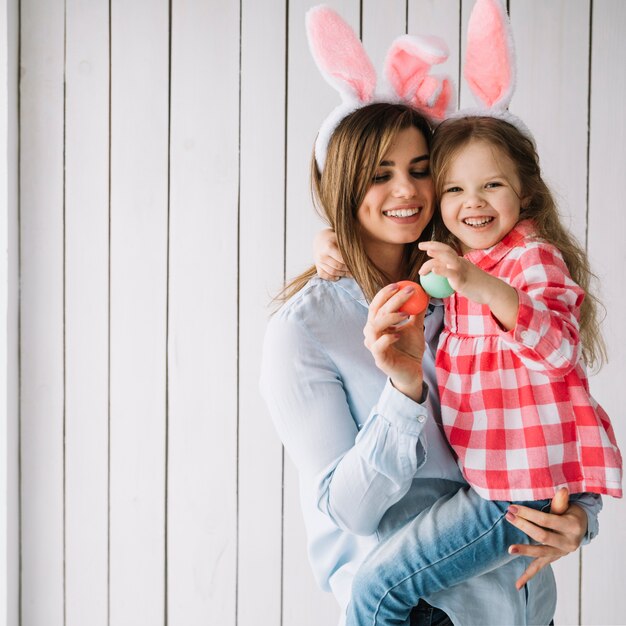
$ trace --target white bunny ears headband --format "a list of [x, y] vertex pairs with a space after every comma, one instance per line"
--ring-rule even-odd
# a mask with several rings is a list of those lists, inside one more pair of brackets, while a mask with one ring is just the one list
[[394, 40], [385, 58], [384, 73], [387, 85], [377, 88], [376, 72], [361, 42], [347, 23], [332, 9], [324, 5], [315, 6], [306, 13], [306, 26], [310, 51], [325, 80], [339, 92], [342, 102], [328, 116], [321, 125], [315, 144], [315, 157], [320, 172], [324, 168], [328, 144], [334, 131], [342, 120], [357, 109], [376, 102], [403, 103], [412, 106], [435, 123], [451, 117], [486, 116], [499, 118], [513, 125], [534, 142], [531, 134], [521, 120], [508, 112], [507, 108], [514, 92], [515, 72], [513, 41], [509, 21], [500, 0], [477, 0], [472, 12], [468, 27], [466, 57], [464, 71], [465, 78], [480, 107], [454, 112], [454, 96], [453, 83], [449, 77], [430, 74], [431, 67], [442, 63], [448, 58], [447, 45], [440, 38], [403, 35]]

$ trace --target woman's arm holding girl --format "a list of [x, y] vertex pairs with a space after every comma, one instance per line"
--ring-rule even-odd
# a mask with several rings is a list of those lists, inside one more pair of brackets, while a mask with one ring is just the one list
[[569, 503], [569, 492], [565, 487], [557, 492], [552, 500], [550, 513], [545, 513], [525, 506], [517, 505], [510, 507], [506, 519], [541, 545], [529, 545], [523, 544], [510, 546], [509, 553], [533, 558], [523, 574], [515, 583], [519, 590], [545, 566], [574, 551], [595, 537], [598, 531], [598, 522], [597, 517], [602, 507], [602, 497], [596, 494], [582, 494], [574, 505]]

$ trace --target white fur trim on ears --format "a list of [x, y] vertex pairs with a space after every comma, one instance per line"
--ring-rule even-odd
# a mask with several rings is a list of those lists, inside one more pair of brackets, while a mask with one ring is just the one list
[[[341, 120], [357, 109], [376, 102], [400, 103], [414, 108], [427, 118], [442, 117], [449, 102], [450, 90], [447, 82], [429, 90], [423, 89], [424, 80], [442, 82], [440, 77], [429, 77], [431, 66], [444, 61], [448, 53], [445, 42], [435, 37], [422, 37], [402, 36], [393, 43], [388, 62], [393, 63], [392, 73], [397, 80], [386, 89], [384, 85], [378, 85], [375, 72], [361, 42], [348, 24], [331, 7], [320, 5], [309, 10], [306, 16], [306, 30], [312, 56], [324, 78], [338, 91], [342, 101], [326, 118], [320, 128], [315, 144], [315, 159], [320, 172], [324, 168], [329, 140]], [[426, 92], [426, 101], [421, 101], [416, 93]]]
[[315, 143], [315, 148], [314, 150], [317, 166], [320, 172], [324, 169], [328, 146], [330, 139], [340, 122], [354, 111], [363, 106], [357, 99], [351, 102], [344, 102], [331, 111], [320, 127]]

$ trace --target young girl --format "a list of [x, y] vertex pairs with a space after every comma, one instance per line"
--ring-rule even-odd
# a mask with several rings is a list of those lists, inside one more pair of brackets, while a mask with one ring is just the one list
[[445, 324], [436, 360], [445, 431], [469, 483], [482, 497], [492, 500], [537, 500], [551, 497], [557, 487], [567, 486], [573, 494], [585, 491], [621, 497], [621, 458], [608, 416], [590, 395], [585, 366], [602, 362], [604, 347], [599, 328], [596, 299], [589, 294], [590, 271], [585, 252], [560, 223], [554, 200], [542, 179], [533, 142], [513, 125], [494, 117], [464, 117], [447, 121], [438, 128], [432, 152], [432, 167], [444, 230], [435, 237], [450, 244], [433, 241], [419, 245], [432, 257], [420, 270], [420, 275], [433, 271], [446, 277], [457, 292], [446, 301]]
[[[572, 493], [592, 492], [621, 497], [621, 458], [608, 416], [589, 394], [585, 365], [600, 362], [604, 353], [597, 317], [597, 301], [588, 292], [591, 274], [584, 251], [560, 224], [555, 203], [541, 175], [533, 142], [519, 128], [497, 117], [472, 116], [447, 120], [436, 129], [431, 154], [431, 167], [440, 208], [433, 241], [419, 243], [431, 258], [421, 268], [420, 275], [433, 271], [446, 277], [457, 292], [445, 301], [445, 327], [440, 339], [436, 361], [443, 427], [466, 479], [473, 488], [463, 519], [456, 520], [445, 545], [422, 538], [419, 544], [387, 543], [368, 558], [354, 580], [347, 624], [403, 624], [409, 606], [419, 598], [499, 566], [509, 557], [506, 518], [517, 511], [511, 500], [542, 510], [559, 487], [567, 486]], [[333, 259], [325, 258], [326, 267], [337, 265]]]

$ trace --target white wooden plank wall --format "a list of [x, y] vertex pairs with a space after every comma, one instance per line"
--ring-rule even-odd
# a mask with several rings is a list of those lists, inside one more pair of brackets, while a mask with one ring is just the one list
[[18, 8], [16, 0], [8, 0], [0, 3], [2, 10], [0, 24], [3, 34], [3, 42], [0, 54], [0, 73], [4, 91], [1, 97], [0, 108], [2, 119], [0, 137], [3, 153], [0, 157], [2, 173], [0, 188], [3, 199], [3, 224], [0, 229], [5, 257], [0, 262], [5, 290], [2, 297], [3, 307], [2, 315], [6, 330], [6, 336], [0, 341], [4, 345], [6, 357], [1, 368], [5, 385], [2, 393], [4, 408], [1, 419], [4, 436], [0, 438], [4, 457], [3, 467], [0, 471], [3, 492], [6, 498], [1, 525], [5, 544], [0, 549], [3, 572], [0, 577], [3, 588], [0, 597], [0, 609], [7, 625], [17, 624], [19, 601], [19, 437], [18, 428], [19, 376], [18, 320], [19, 316], [19, 279], [18, 170], [18, 32]]
[[[303, 19], [313, 0], [170, 1], [20, 0], [20, 48], [20, 345], [19, 610], [9, 623], [27, 626], [156, 625], [316, 626], [336, 623], [338, 612], [332, 597], [317, 590], [308, 565], [295, 468], [283, 453], [257, 389], [260, 353], [269, 301], [285, 277], [294, 275], [310, 264], [312, 236], [321, 225], [312, 208], [308, 183], [311, 147], [320, 122], [337, 101], [309, 58]], [[519, 85], [511, 107], [535, 131], [544, 169], [575, 235], [587, 243], [608, 311], [605, 324], [611, 362], [592, 381], [592, 390], [613, 417], [618, 440], [626, 447], [619, 392], [626, 367], [622, 280], [626, 223], [619, 193], [626, 156], [626, 127], [620, 105], [626, 95], [626, 5], [620, 0], [508, 0], [517, 46]], [[625, 624], [626, 606], [619, 569], [626, 558], [624, 504], [607, 499], [598, 540], [555, 566], [560, 592], [556, 624]], [[362, 36], [378, 68], [393, 37], [404, 32], [437, 34], [447, 40], [451, 54], [444, 68], [458, 80], [460, 49], [473, 0], [330, 0]], [[472, 103], [461, 81], [460, 102]]]
[[[612, 416], [617, 439], [621, 444], [623, 453], [626, 446], [626, 422], [623, 418], [621, 397], [626, 369], [626, 329], [624, 325], [624, 308], [626, 301], [623, 289], [623, 269], [626, 265], [626, 250], [622, 242], [626, 233], [626, 217], [612, 189], [614, 180], [620, 180], [626, 161], [626, 122], [620, 113], [619, 100], [626, 91], [626, 45], [622, 30], [626, 21], [626, 4], [618, 0], [599, 3], [594, 0], [591, 34], [594, 54], [591, 63], [590, 132], [588, 180], [589, 197], [587, 226], [589, 252], [600, 281], [607, 314], [603, 329], [608, 345], [610, 363], [592, 382], [597, 397], [601, 398], [608, 413]], [[601, 518], [601, 533], [597, 540], [583, 550], [583, 581], [581, 599], [583, 623], [608, 624], [626, 622], [626, 595], [624, 591], [624, 576], [620, 566], [626, 556], [626, 527], [623, 501], [607, 499]]]
[[[108, 445], [103, 445], [108, 439], [108, 324], [109, 180], [109, 89], [108, 5], [89, 7], [87, 3], [72, 1], [66, 4], [65, 95], [65, 413], [65, 613], [67, 623], [106, 625], [108, 601]], [[84, 575], [87, 563], [89, 575]]]

